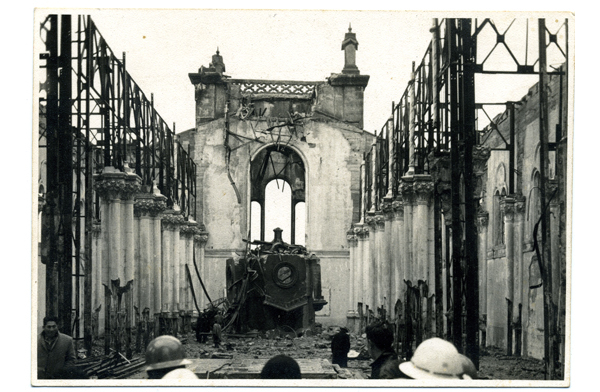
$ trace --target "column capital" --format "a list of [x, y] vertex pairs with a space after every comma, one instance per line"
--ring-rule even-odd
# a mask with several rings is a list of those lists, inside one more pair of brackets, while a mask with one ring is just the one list
[[94, 188], [98, 194], [109, 202], [117, 200], [132, 200], [135, 194], [139, 192], [141, 188], [141, 178], [133, 173], [124, 173], [112, 167], [105, 167], [102, 173], [94, 175]]
[[525, 212], [526, 200], [525, 196], [521, 195], [516, 195], [515, 198], [515, 212], [518, 214], [523, 215]]
[[161, 221], [163, 230], [167, 230], [172, 231], [179, 230], [184, 221], [183, 217], [181, 215], [177, 214], [172, 210], [167, 210], [162, 217]]
[[375, 215], [376, 214], [369, 212], [366, 218], [365, 219], [365, 223], [373, 230], [377, 229], [376, 228], [376, 224]]
[[473, 147], [473, 174], [478, 177], [484, 175], [487, 170], [487, 163], [489, 158], [491, 154], [489, 147], [478, 145]]
[[351, 227], [346, 233], [346, 237], [349, 247], [356, 247], [358, 242], [358, 238], [355, 234], [354, 232], [354, 228]]
[[99, 221], [94, 221], [92, 224], [92, 234], [94, 238], [98, 238], [101, 234], [102, 230], [101, 229], [101, 222]]
[[188, 221], [183, 221], [181, 225], [180, 226], [180, 234], [187, 237], [193, 237], [197, 232], [198, 223], [192, 220]]
[[385, 220], [392, 220], [394, 217], [394, 212], [392, 204], [392, 199], [387, 199], [386, 197], [383, 202], [381, 208]]
[[385, 218], [383, 214], [383, 212], [379, 211], [375, 213], [375, 217], [376, 231], [383, 231], [385, 227]]
[[195, 228], [194, 240], [195, 244], [197, 244], [202, 247], [206, 245], [208, 238], [209, 234], [206, 230], [205, 225], [201, 223], [198, 223]]
[[413, 185], [413, 189], [416, 197], [416, 203], [420, 205], [427, 205], [431, 199], [434, 189], [434, 185], [432, 181], [430, 176], [427, 176], [430, 178], [416, 181]]
[[429, 171], [431, 176], [434, 183], [441, 182], [451, 182], [451, 171], [450, 167], [451, 161], [449, 152], [437, 152], [433, 152], [428, 155], [429, 165]]
[[404, 217], [404, 207], [403, 202], [401, 198], [397, 198], [396, 200], [392, 202], [392, 207], [394, 214], [394, 219], [398, 220], [402, 220]]
[[149, 193], [141, 193], [136, 195], [134, 202], [134, 217], [150, 216], [150, 211], [154, 205], [154, 195]]
[[399, 194], [401, 194], [404, 205], [410, 205], [414, 203], [415, 199], [415, 195], [413, 187], [413, 181], [412, 177], [404, 176], [401, 180], [398, 189]]
[[353, 230], [355, 235], [358, 239], [359, 240], [363, 240], [368, 239], [369, 235], [369, 227], [361, 224], [358, 224], [354, 226]]
[[488, 225], [489, 221], [489, 213], [481, 208], [479, 208], [477, 214], [477, 225], [479, 233], [482, 233]]
[[501, 199], [500, 204], [500, 208], [503, 215], [506, 220], [511, 221], [514, 219], [515, 207], [515, 199], [512, 195], [508, 195]]

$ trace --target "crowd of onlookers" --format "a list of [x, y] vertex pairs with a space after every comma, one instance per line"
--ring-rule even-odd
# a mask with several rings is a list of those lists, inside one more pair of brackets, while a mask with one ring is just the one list
[[[392, 348], [394, 337], [392, 327], [383, 321], [367, 326], [366, 331], [367, 344], [366, 349], [372, 361], [370, 379], [474, 379], [478, 375], [475, 366], [467, 357], [459, 353], [453, 344], [439, 338], [433, 338], [423, 341], [416, 349], [411, 359], [403, 362]], [[38, 379], [77, 379], [86, 378], [85, 374], [74, 365], [76, 360], [72, 338], [58, 331], [56, 317], [45, 317], [43, 329], [38, 339]], [[198, 377], [185, 366], [192, 362], [186, 359], [181, 341], [172, 336], [164, 335], [156, 338], [150, 342], [146, 350], [146, 371], [149, 379], [193, 379]], [[261, 379], [302, 379], [300, 365], [292, 358], [285, 355], [277, 355], [266, 362], [260, 374]], [[332, 356], [332, 363], [347, 368], [350, 340], [347, 329], [342, 326], [332, 338], [331, 346]], [[212, 336], [215, 347], [220, 347], [222, 336], [222, 317], [215, 317], [212, 327]]]

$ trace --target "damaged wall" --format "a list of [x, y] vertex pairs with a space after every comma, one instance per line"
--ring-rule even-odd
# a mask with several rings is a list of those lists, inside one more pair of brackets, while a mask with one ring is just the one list
[[[370, 145], [371, 135], [362, 130], [363, 108], [363, 92], [369, 77], [356, 71], [350, 74], [333, 74], [327, 81], [307, 82], [230, 79], [218, 71], [224, 67], [222, 58], [217, 52], [210, 67], [203, 67], [190, 77], [196, 92], [196, 128], [179, 134], [180, 143], [189, 147], [189, 151], [197, 167], [197, 216], [210, 234], [205, 251], [205, 279], [210, 296], [217, 298], [222, 297], [225, 289], [225, 261], [233, 254], [243, 255], [250, 228], [250, 163], [261, 151], [270, 146], [286, 146], [301, 156], [306, 173], [305, 184], [306, 217], [305, 240], [306, 248], [320, 259], [322, 291], [329, 305], [317, 315], [317, 323], [345, 325], [348, 306], [349, 252], [345, 233], [353, 218], [358, 218], [360, 205], [360, 167], [366, 146]], [[265, 241], [271, 241], [274, 234], [265, 232]]]

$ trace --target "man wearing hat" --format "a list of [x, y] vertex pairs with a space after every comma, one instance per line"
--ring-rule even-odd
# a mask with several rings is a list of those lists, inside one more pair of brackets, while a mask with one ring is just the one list
[[347, 367], [348, 353], [350, 349], [350, 339], [348, 333], [348, 329], [342, 326], [337, 333], [333, 336], [331, 345], [332, 355], [332, 363], [337, 364], [341, 367]]
[[413, 379], [472, 379], [476, 378], [477, 372], [475, 367], [471, 360], [458, 352], [454, 345], [446, 341], [439, 338], [432, 338], [424, 341], [418, 346], [411, 360], [400, 364], [399, 367], [402, 373]]
[[191, 371], [185, 368], [185, 365], [190, 364], [191, 360], [185, 359], [184, 352], [181, 342], [173, 336], [164, 335], [156, 338], [150, 342], [146, 350], [146, 369], [149, 379], [197, 379], [197, 376]]

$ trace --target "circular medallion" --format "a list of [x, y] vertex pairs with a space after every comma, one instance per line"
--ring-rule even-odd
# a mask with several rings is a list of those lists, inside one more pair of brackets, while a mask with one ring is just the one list
[[273, 274], [273, 278], [275, 283], [279, 286], [283, 288], [287, 288], [291, 287], [296, 283], [298, 276], [297, 272], [294, 266], [287, 262], [282, 262], [275, 266]]

